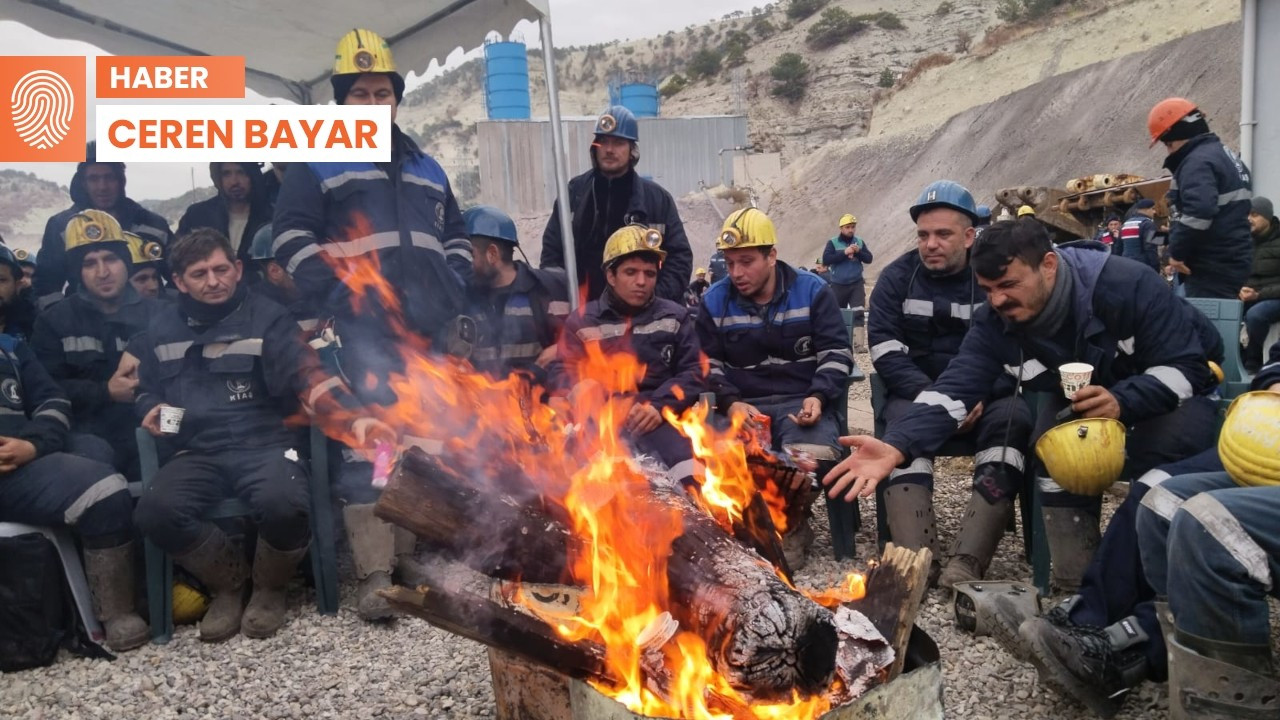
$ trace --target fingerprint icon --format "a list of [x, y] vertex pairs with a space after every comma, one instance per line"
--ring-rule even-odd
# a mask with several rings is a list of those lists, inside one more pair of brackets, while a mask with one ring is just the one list
[[57, 73], [47, 70], [35, 70], [26, 74], [15, 84], [11, 96], [13, 127], [18, 136], [31, 147], [41, 150], [46, 150], [58, 145], [69, 133], [74, 110], [74, 93], [68, 81]]

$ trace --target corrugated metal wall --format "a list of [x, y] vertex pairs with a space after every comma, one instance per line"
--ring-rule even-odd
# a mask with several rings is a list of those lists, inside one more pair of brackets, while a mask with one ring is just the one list
[[[745, 116], [709, 116], [705, 117], [656, 118], [639, 120], [641, 159], [636, 171], [657, 182], [677, 197], [698, 189], [700, 180], [711, 186], [733, 182], [733, 152], [720, 153], [721, 149], [747, 145], [747, 122]], [[477, 123], [480, 162], [481, 202], [494, 205], [518, 216], [550, 212], [556, 195], [550, 123], [545, 120], [525, 121], [482, 121]], [[570, 178], [590, 169], [589, 146], [593, 139], [594, 118], [564, 120]]]

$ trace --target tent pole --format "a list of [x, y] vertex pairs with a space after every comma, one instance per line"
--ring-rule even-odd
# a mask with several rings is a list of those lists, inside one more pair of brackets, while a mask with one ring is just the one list
[[559, 220], [564, 249], [563, 254], [568, 284], [570, 308], [577, 310], [579, 295], [576, 255], [569, 204], [567, 161], [563, 126], [561, 122], [551, 25], [548, 13], [541, 14], [539, 22], [548, 96], [554, 160]]

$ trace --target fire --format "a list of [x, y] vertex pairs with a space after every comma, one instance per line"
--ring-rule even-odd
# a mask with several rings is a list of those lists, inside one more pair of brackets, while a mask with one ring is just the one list
[[814, 591], [802, 590], [806, 596], [815, 602], [831, 609], [835, 609], [846, 603], [858, 600], [866, 596], [866, 585], [865, 578], [861, 573], [850, 572], [842, 583], [837, 587], [821, 591]]
[[[393, 316], [393, 325], [405, 338], [401, 345], [403, 368], [387, 380], [397, 399], [392, 406], [370, 406], [363, 411], [400, 430], [403, 444], [419, 444], [449, 458], [449, 468], [483, 490], [488, 487], [562, 508], [582, 551], [570, 559], [567, 583], [582, 588], [575, 615], [539, 616], [565, 638], [596, 642], [604, 648], [607, 673], [617, 684], [595, 686], [639, 714], [692, 720], [811, 719], [830, 709], [826, 698], [793, 696], [787, 703], [763, 704], [744, 695], [715, 670], [703, 638], [672, 621], [667, 566], [673, 544], [683, 531], [681, 513], [669, 504], [645, 501], [651, 481], [622, 438], [622, 426], [644, 368], [630, 355], [606, 355], [588, 343], [588, 359], [580, 380], [589, 380], [594, 391], [577, 393], [570, 404], [546, 405], [534, 400], [526, 383], [515, 376], [497, 381], [473, 371], [465, 362], [422, 352], [422, 347]], [[678, 417], [666, 417], [690, 438], [706, 472], [695, 498], [720, 524], [740, 522], [756, 494], [764, 493], [779, 533], [784, 527], [783, 500], [777, 487], [760, 488], [739, 437], [741, 421], [719, 430], [707, 421], [708, 409], [700, 404]], [[398, 295], [378, 271], [376, 263], [347, 258], [332, 264], [352, 292], [387, 311], [398, 308]], [[845, 586], [816, 595], [824, 604], [862, 596], [861, 576], [851, 576]], [[329, 435], [352, 445], [344, 429], [350, 418], [327, 418]], [[504, 470], [518, 467], [531, 486], [512, 488]]]

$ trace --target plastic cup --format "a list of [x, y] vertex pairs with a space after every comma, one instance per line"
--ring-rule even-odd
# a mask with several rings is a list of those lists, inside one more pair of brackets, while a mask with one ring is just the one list
[[1094, 367], [1086, 363], [1067, 363], [1058, 368], [1065, 397], [1069, 400], [1073, 399], [1074, 394], [1080, 389], [1089, 384]]
[[159, 422], [160, 429], [163, 434], [179, 434], [181, 423], [185, 410], [181, 408], [170, 406], [162, 406], [160, 409]]

